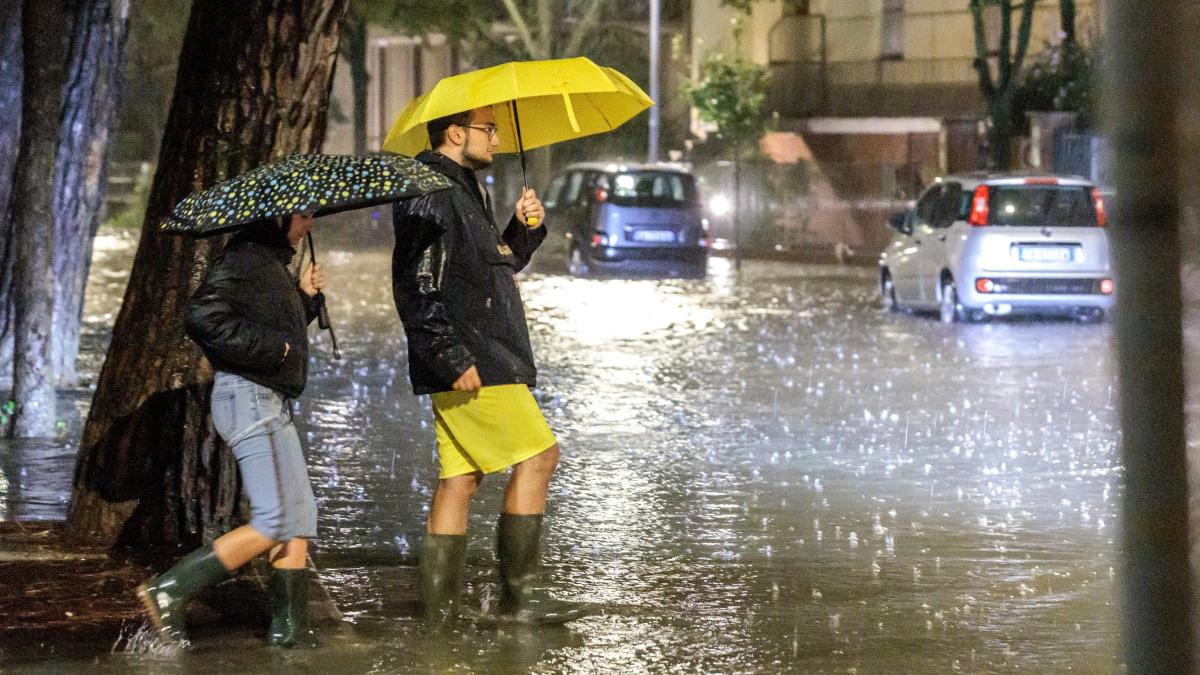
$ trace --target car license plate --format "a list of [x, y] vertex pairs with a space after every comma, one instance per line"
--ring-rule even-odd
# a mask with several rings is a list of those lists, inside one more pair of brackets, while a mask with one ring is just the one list
[[1039, 245], [1037, 246], [1018, 246], [1018, 257], [1020, 261], [1049, 263], [1058, 262], [1073, 262], [1075, 247], [1069, 246], [1051, 246]]
[[645, 229], [643, 230], [636, 230], [632, 233], [634, 241], [660, 243], [671, 242], [675, 242], [675, 234], [672, 230]]

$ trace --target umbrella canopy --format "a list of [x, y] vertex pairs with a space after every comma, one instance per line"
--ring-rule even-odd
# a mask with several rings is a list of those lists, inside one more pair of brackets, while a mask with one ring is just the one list
[[390, 202], [400, 199], [418, 196], [451, 187], [449, 179], [411, 158], [402, 156], [294, 155], [259, 167], [202, 191], [193, 193], [180, 202], [160, 226], [163, 231], [200, 237], [223, 232], [254, 222], [294, 213], [311, 213], [318, 216]]
[[392, 125], [383, 146], [386, 151], [414, 155], [430, 146], [424, 125], [434, 119], [484, 106], [493, 106], [501, 134], [497, 152], [511, 153], [612, 130], [654, 104], [644, 91], [617, 70], [597, 65], [585, 57], [509, 63], [442, 79], [426, 94], [410, 102]]

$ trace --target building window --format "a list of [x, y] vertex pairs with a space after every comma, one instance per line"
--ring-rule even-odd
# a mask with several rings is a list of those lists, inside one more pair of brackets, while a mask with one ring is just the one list
[[884, 0], [882, 13], [881, 50], [881, 59], [902, 59], [904, 54], [904, 0]]

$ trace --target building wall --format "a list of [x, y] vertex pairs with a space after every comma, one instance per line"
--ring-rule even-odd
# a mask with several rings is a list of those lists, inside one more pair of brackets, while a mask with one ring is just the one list
[[[392, 34], [370, 26], [368, 34], [367, 68], [371, 78], [367, 99], [367, 149], [374, 152], [380, 149], [392, 122], [411, 99], [425, 92], [442, 78], [457, 72], [453, 51], [443, 36], [412, 37]], [[330, 153], [353, 153], [353, 116], [354, 104], [349, 64], [343, 58], [339, 58], [332, 91], [330, 120], [327, 127], [324, 151]]]
[[[966, 0], [901, 0], [902, 17], [891, 25], [898, 31], [885, 40], [885, 5], [893, 0], [810, 0], [808, 17], [785, 17], [783, 1], [755, 3], [752, 15], [744, 20], [743, 53], [773, 70], [769, 106], [786, 119], [819, 115], [923, 115], [951, 116], [977, 113], [982, 107], [973, 63], [975, 52], [973, 21]], [[737, 12], [720, 6], [719, 0], [694, 0], [692, 58], [696, 63], [710, 50], [732, 48], [730, 25]], [[1036, 7], [1029, 52], [1031, 56], [1059, 35], [1059, 5], [1055, 0], [1042, 0]], [[1077, 0], [1077, 35], [1084, 43], [1098, 33], [1103, 0]], [[987, 16], [990, 42], [998, 42], [998, 14]], [[884, 56], [884, 43], [900, 47], [894, 55]]]

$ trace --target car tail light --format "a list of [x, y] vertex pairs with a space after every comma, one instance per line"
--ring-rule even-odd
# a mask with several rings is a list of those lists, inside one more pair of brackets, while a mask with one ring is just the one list
[[1032, 178], [1027, 178], [1022, 182], [1027, 185], [1059, 185], [1061, 181], [1057, 178], [1049, 177], [1036, 177]]
[[976, 290], [980, 293], [992, 293], [995, 289], [995, 284], [991, 279], [985, 278], [977, 278], [975, 284]]
[[[1098, 188], [1093, 187], [1091, 191], [1097, 225], [1100, 227], [1106, 227], [1107, 218], [1104, 204], [1102, 196]], [[1108, 281], [1111, 285], [1111, 280]]]
[[972, 226], [985, 226], [988, 224], [989, 208], [989, 188], [985, 185], [981, 185], [975, 188], [972, 199], [971, 209], [968, 219], [968, 223]]
[[592, 235], [591, 245], [595, 247], [603, 246], [607, 244], [607, 240], [606, 233], [599, 231]]
[[606, 202], [608, 198], [608, 191], [604, 188], [600, 187], [595, 189], [593, 196], [593, 201], [599, 203]]
[[1115, 285], [1112, 279], [1102, 279], [1100, 283], [1100, 293], [1107, 295], [1111, 295], [1115, 289]]

